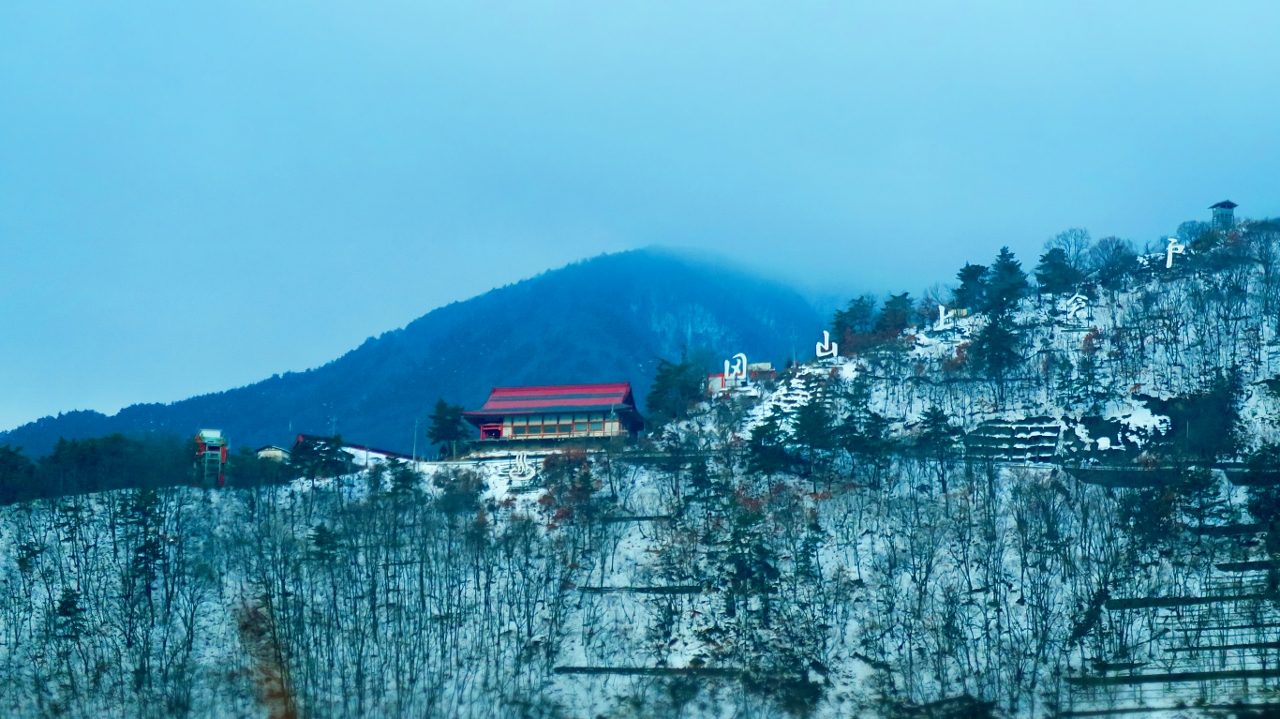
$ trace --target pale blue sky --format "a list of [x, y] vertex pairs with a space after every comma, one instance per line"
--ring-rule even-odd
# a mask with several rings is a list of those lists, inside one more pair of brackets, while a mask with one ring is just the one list
[[1078, 2], [1044, 3], [474, 2], [173, 2], [13, 0], [0, 5], [0, 430], [62, 409], [116, 410], [137, 401], [169, 401], [319, 364], [445, 303], [587, 256], [655, 243], [718, 250], [815, 291], [913, 290], [949, 279], [964, 260], [984, 261], [1007, 243], [1030, 265], [1044, 238], [1071, 225], [1146, 242], [1228, 197], [1248, 216], [1280, 215], [1280, 3]]

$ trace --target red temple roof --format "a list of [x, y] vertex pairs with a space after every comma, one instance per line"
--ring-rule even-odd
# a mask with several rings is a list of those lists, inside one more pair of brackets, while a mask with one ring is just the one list
[[528, 415], [546, 413], [627, 411], [636, 412], [635, 403], [629, 383], [618, 383], [521, 387], [494, 387], [485, 405], [478, 410], [464, 413], [469, 418]]

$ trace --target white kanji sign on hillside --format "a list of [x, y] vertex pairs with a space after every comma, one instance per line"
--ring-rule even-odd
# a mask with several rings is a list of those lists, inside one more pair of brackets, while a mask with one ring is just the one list
[[838, 353], [838, 345], [830, 340], [829, 331], [823, 331], [823, 341], [816, 344], [816, 354], [818, 358], [829, 357], [835, 357]]
[[1168, 240], [1166, 264], [1167, 269], [1172, 268], [1174, 254], [1185, 254], [1186, 246], [1178, 242], [1176, 238], [1169, 237]]

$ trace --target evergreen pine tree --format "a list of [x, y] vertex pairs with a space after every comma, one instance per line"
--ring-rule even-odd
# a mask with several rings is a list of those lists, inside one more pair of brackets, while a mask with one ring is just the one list
[[312, 531], [310, 535], [311, 546], [310, 553], [312, 557], [322, 562], [329, 562], [335, 559], [341, 544], [341, 537], [327, 526], [324, 522], [320, 522]]
[[833, 337], [842, 344], [850, 344], [854, 334], [864, 334], [870, 332], [874, 324], [877, 301], [873, 295], [867, 294], [851, 300], [845, 310], [838, 310], [835, 315], [831, 324]]
[[998, 312], [991, 315], [987, 324], [980, 332], [971, 347], [971, 354], [987, 377], [996, 383], [999, 403], [1003, 404], [1006, 377], [1022, 360], [1020, 349], [1021, 340], [1011, 316], [1005, 312]]
[[296, 443], [291, 451], [289, 462], [290, 466], [301, 471], [306, 478], [311, 479], [339, 476], [347, 471], [350, 465], [351, 455], [342, 450], [343, 442], [341, 435], [330, 437], [316, 438], [308, 437]]
[[986, 300], [984, 304], [986, 311], [1000, 313], [1010, 311], [1027, 292], [1029, 287], [1026, 275], [1021, 268], [1020, 262], [1016, 260], [1014, 254], [1006, 247], [1002, 247], [998, 256], [988, 272], [986, 280]]
[[825, 532], [820, 524], [818, 512], [814, 510], [810, 510], [801, 549], [796, 558], [796, 575], [804, 580], [815, 581], [821, 581], [822, 577], [821, 566], [819, 559], [819, 552], [825, 538]]
[[1107, 394], [1101, 383], [1095, 352], [1085, 351], [1081, 355], [1076, 367], [1076, 372], [1071, 384], [1068, 395], [1073, 406], [1090, 415], [1096, 415], [1101, 413], [1107, 399]]
[[1044, 253], [1041, 257], [1035, 271], [1036, 279], [1042, 291], [1053, 294], [1064, 294], [1073, 291], [1084, 278], [1083, 274], [1069, 262], [1065, 251], [1061, 248], [1053, 248]]
[[388, 471], [387, 463], [382, 462], [378, 462], [368, 469], [366, 476], [366, 482], [369, 493], [371, 496], [379, 494], [383, 491]]
[[54, 636], [59, 639], [74, 641], [79, 640], [86, 630], [87, 626], [79, 592], [69, 587], [63, 587], [55, 612], [55, 627]]
[[820, 392], [814, 391], [809, 401], [800, 407], [796, 414], [794, 433], [795, 442], [802, 450], [806, 473], [812, 477], [818, 469], [825, 452], [833, 448], [833, 431], [831, 417], [825, 399]]
[[871, 483], [878, 486], [882, 470], [887, 466], [892, 443], [888, 436], [889, 421], [885, 417], [870, 409], [867, 403], [866, 385], [854, 385], [847, 399], [852, 409], [835, 432], [837, 444], [860, 463], [870, 467], [871, 471]]
[[674, 420], [687, 417], [690, 408], [704, 397], [706, 376], [686, 355], [682, 355], [681, 361], [676, 364], [662, 358], [659, 362], [654, 381], [646, 398], [646, 405], [649, 415], [649, 422], [654, 426], [660, 426]]
[[922, 416], [918, 442], [918, 446], [923, 456], [935, 463], [939, 486], [943, 495], [948, 492], [946, 478], [949, 460], [954, 452], [960, 430], [952, 425], [949, 417], [944, 410], [934, 404]]
[[467, 439], [470, 434], [463, 417], [464, 407], [448, 404], [443, 398], [439, 398], [430, 417], [431, 423], [426, 435], [429, 441], [436, 445], [448, 446], [451, 457], [456, 458], [458, 442]]
[[912, 312], [912, 301], [909, 297], [909, 293], [905, 292], [899, 295], [891, 295], [874, 322], [875, 333], [880, 341], [890, 341], [896, 339], [909, 325]]
[[35, 471], [35, 464], [21, 453], [22, 447], [14, 448], [8, 445], [2, 445], [0, 449], [0, 504], [9, 504], [30, 493], [32, 489], [31, 485]]
[[967, 263], [956, 273], [961, 285], [953, 292], [952, 303], [955, 307], [976, 310], [984, 306], [987, 290], [985, 279], [988, 270], [986, 266]]
[[390, 479], [392, 491], [401, 494], [411, 494], [416, 492], [420, 489], [422, 477], [412, 463], [393, 459], [387, 465], [387, 473]]
[[786, 446], [786, 437], [781, 425], [782, 414], [776, 407], [762, 422], [753, 429], [751, 436], [747, 443], [748, 467], [750, 472], [768, 475], [783, 472], [789, 472], [795, 463]]
[[769, 540], [761, 499], [740, 497], [732, 513], [728, 552], [726, 557], [728, 574], [727, 609], [730, 616], [737, 616], [739, 608], [749, 607], [751, 596], [758, 600], [758, 611], [750, 620], [760, 628], [767, 629], [770, 623], [770, 595], [774, 593], [780, 573], [776, 566], [775, 554]]

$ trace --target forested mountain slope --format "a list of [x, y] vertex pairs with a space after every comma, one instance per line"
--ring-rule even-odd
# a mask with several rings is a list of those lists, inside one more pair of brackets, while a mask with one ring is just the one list
[[[1056, 450], [1063, 461], [1132, 464], [1140, 454], [1205, 463], [1240, 461], [1276, 439], [1280, 361], [1280, 224], [1249, 223], [1230, 233], [1205, 233], [1185, 255], [1175, 255], [1170, 268], [1166, 253], [1129, 257], [1117, 275], [1100, 280], [1095, 276], [1053, 293], [1035, 291], [1020, 274], [1013, 256], [1003, 253], [990, 268], [980, 298], [958, 298], [951, 308], [967, 304], [971, 314], [916, 324], [889, 338], [849, 329], [844, 335], [855, 345], [871, 345], [852, 358], [861, 391], [866, 391], [869, 410], [887, 422], [887, 431], [910, 434], [919, 430], [927, 412], [940, 412], [965, 430], [1031, 419], [1063, 427]], [[1017, 288], [1001, 287], [1000, 272], [1014, 273]]]
[[937, 324], [912, 319], [899, 302], [866, 313], [856, 303], [833, 323], [848, 352], [700, 402], [667, 407], [677, 418], [634, 447], [532, 453], [536, 476], [521, 477], [519, 458], [495, 450], [456, 462], [381, 466], [347, 475], [235, 490], [120, 491], [15, 505], [0, 510], [0, 578], [19, 590], [0, 595], [0, 702], [14, 716], [726, 717], [1269, 716], [1280, 703], [1280, 434], [1280, 335], [1277, 331], [1276, 227], [1256, 222], [1225, 233], [1204, 233], [1167, 269], [1165, 255], [1129, 256], [1115, 275], [1085, 267], [1054, 292], [1034, 292], [1008, 252], [961, 287], [949, 308], [972, 310]]
[[508, 385], [630, 381], [642, 397], [652, 378], [659, 358], [678, 360], [684, 348], [721, 355], [745, 351], [753, 360], [782, 362], [819, 330], [823, 321], [808, 303], [791, 289], [722, 265], [654, 248], [597, 257], [434, 310], [402, 329], [384, 333], [321, 368], [274, 377], [249, 386], [172, 403], [133, 405], [110, 417], [84, 410], [46, 418], [0, 434], [0, 444], [22, 446], [33, 459], [48, 452], [59, 437], [78, 438], [117, 432], [171, 432], [185, 437], [203, 426], [223, 429], [237, 446], [292, 442], [292, 433], [329, 434], [332, 427], [352, 441], [408, 453], [413, 443], [414, 418], [424, 418], [437, 398], [472, 407], [482, 404], [491, 386]]

